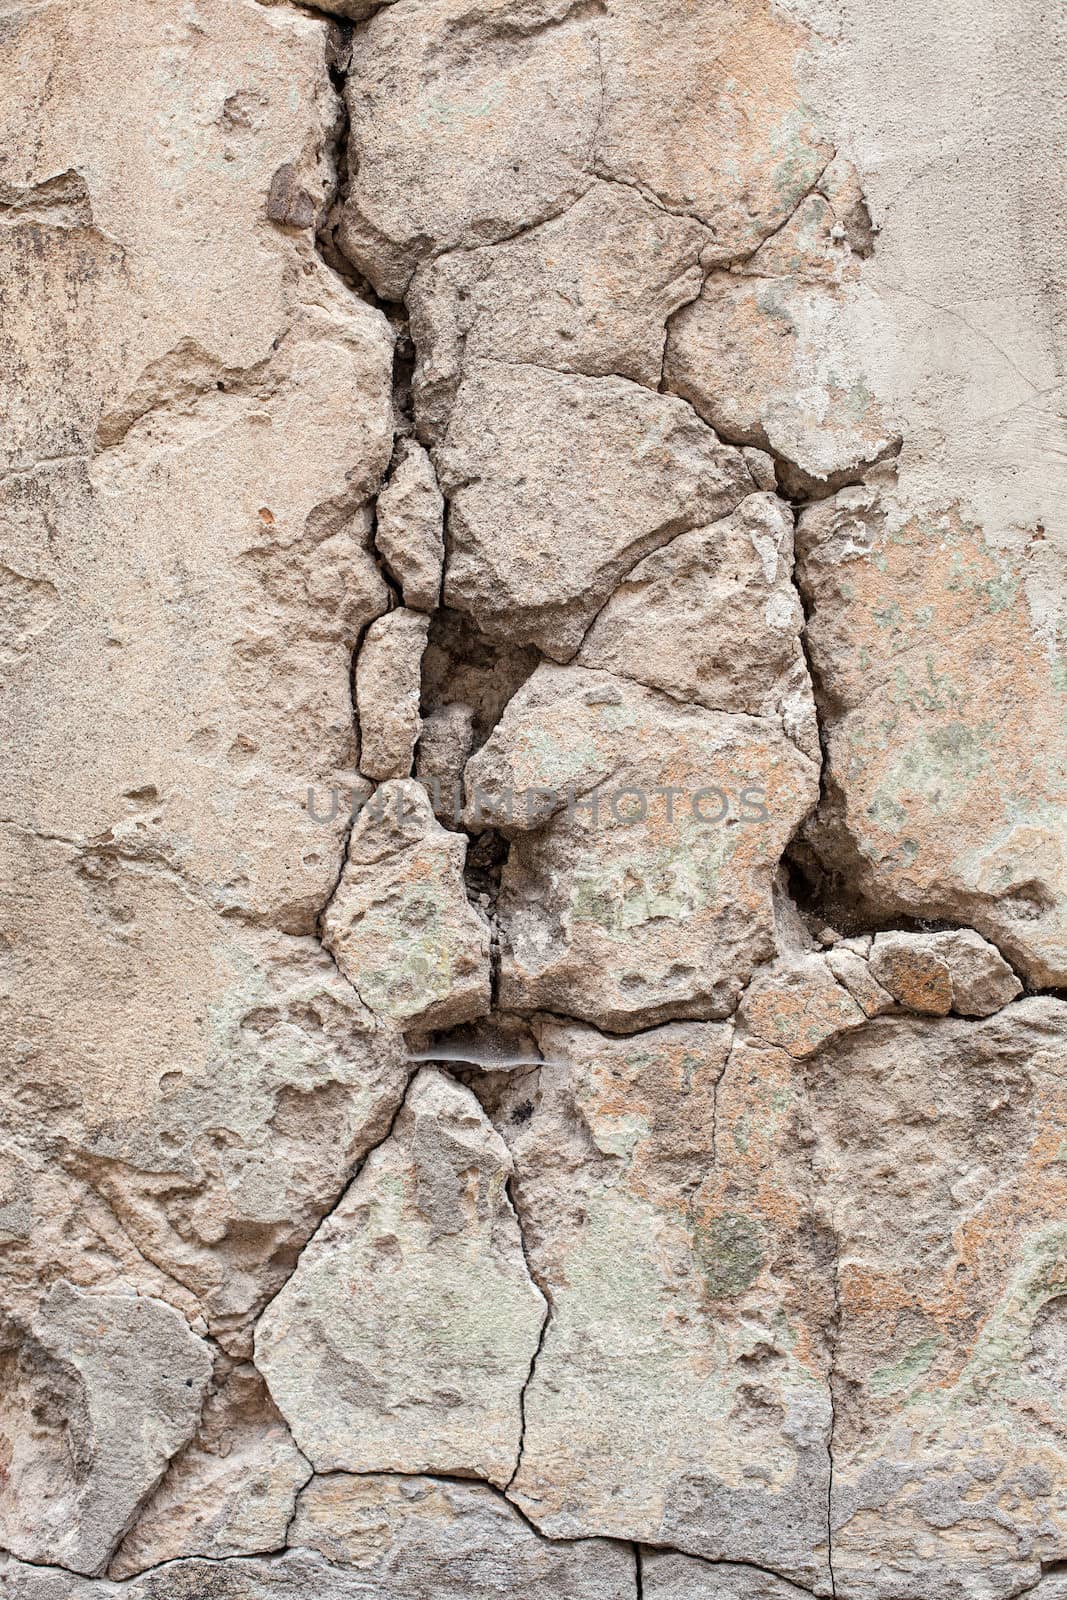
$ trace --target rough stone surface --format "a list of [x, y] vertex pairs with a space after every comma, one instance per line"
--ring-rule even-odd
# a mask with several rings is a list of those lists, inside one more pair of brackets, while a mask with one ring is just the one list
[[501, 1495], [480, 1484], [415, 1477], [401, 1478], [369, 1474], [363, 1477], [339, 1475], [313, 1480], [301, 1497], [291, 1542], [315, 1550], [334, 1563], [349, 1563], [359, 1570], [364, 1593], [401, 1600], [451, 1600], [460, 1593], [468, 1600], [493, 1600], [502, 1593], [542, 1600], [631, 1600], [634, 1590], [634, 1558], [626, 1548], [600, 1540], [553, 1544], [537, 1535]]
[[1067, 729], [1062, 649], [1053, 621], [1036, 626], [1031, 562], [1007, 546], [999, 546], [955, 509], [924, 517], [904, 517], [897, 494], [868, 487], [847, 490], [802, 514], [798, 533], [802, 586], [810, 602], [809, 647], [826, 702], [826, 798], [810, 837], [819, 856], [849, 878], [849, 891], [884, 913], [943, 918], [975, 929], [994, 942], [1035, 984], [1062, 985], [1067, 979]]
[[345, 870], [323, 917], [323, 937], [340, 970], [372, 1012], [408, 1027], [442, 1028], [470, 1020], [490, 1010], [489, 927], [467, 900], [463, 876], [467, 841], [437, 824], [426, 791], [416, 782], [383, 783], [360, 814], [352, 831]]
[[378, 497], [375, 537], [377, 550], [400, 582], [405, 606], [432, 613], [439, 603], [444, 557], [443, 521], [444, 503], [431, 462], [425, 451], [413, 440], [402, 440], [388, 480]]
[[367, 631], [358, 653], [355, 681], [360, 734], [360, 769], [366, 777], [377, 780], [409, 778], [421, 725], [419, 710], [422, 658], [428, 634], [429, 619], [424, 613], [401, 607], [378, 619]]
[[0, 1327], [5, 1377], [0, 1425], [0, 1536], [6, 1549], [26, 1560], [66, 1566], [86, 1574], [101, 1570], [170, 1459], [192, 1437], [211, 1370], [210, 1351], [172, 1307], [147, 1297], [86, 1294], [62, 1280], [53, 1285], [31, 1324], [6, 1321]]
[[550, 1298], [551, 1313], [525, 1400], [525, 1447], [511, 1494], [544, 1532], [572, 1538], [595, 1528], [618, 1537], [671, 1545], [709, 1558], [768, 1563], [806, 1585], [826, 1583], [826, 1522], [831, 1414], [827, 1381], [833, 1288], [822, 1267], [827, 1243], [810, 1225], [809, 1159], [795, 1137], [806, 1094], [795, 1063], [778, 1051], [732, 1048], [729, 1024], [674, 1024], [627, 1040], [606, 1039], [591, 1028], [546, 1023], [538, 1032], [547, 1065], [532, 1076], [506, 1078], [498, 1116], [516, 1163], [516, 1202], [526, 1227], [532, 1270]]
[[556, 661], [573, 656], [597, 610], [638, 560], [673, 537], [731, 512], [754, 486], [741, 455], [728, 447], [682, 402], [617, 378], [587, 378], [526, 365], [474, 363], [457, 396], [445, 444], [435, 454], [443, 488], [450, 497], [450, 553], [443, 586], [446, 604], [469, 614], [486, 635], [532, 643]]
[[501, 879], [501, 1004], [510, 1009], [559, 1011], [625, 1032], [675, 1017], [718, 1017], [730, 1012], [753, 969], [773, 954], [772, 877], [785, 844], [815, 800], [815, 766], [790, 743], [775, 720], [706, 712], [598, 670], [543, 665], [518, 692], [490, 740], [467, 766], [468, 796], [505, 831], [516, 833]]
[[1058, 24], [1044, 7], [829, 0], [183, 0], [182, 6], [41, 0], [0, 21], [0, 651], [6, 760], [0, 803], [0, 1592], [23, 1600], [798, 1600], [1066, 1600], [1067, 995], [1067, 486], [1061, 437]]
[[302, 1256], [296, 1272], [259, 1322], [256, 1360], [298, 1443], [318, 1471], [435, 1471], [482, 1477], [503, 1487], [514, 1471], [521, 1429], [520, 1397], [544, 1320], [544, 1301], [527, 1273], [517, 1221], [505, 1191], [512, 1167], [506, 1146], [487, 1121], [471, 1092], [428, 1067], [414, 1080], [391, 1138], [376, 1151]]
[[178, 1455], [108, 1568], [109, 1577], [126, 1578], [165, 1561], [200, 1556], [218, 1560], [259, 1550], [274, 1551], [283, 1546], [299, 1493], [312, 1471], [309, 1463], [294, 1446], [290, 1433], [268, 1398], [262, 1379], [250, 1364], [242, 1364], [224, 1376], [207, 1400], [196, 1438]]

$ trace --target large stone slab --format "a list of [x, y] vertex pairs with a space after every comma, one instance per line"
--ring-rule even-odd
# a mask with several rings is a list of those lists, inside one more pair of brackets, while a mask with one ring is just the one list
[[289, 1273], [297, 1253], [370, 1145], [385, 1133], [410, 1073], [398, 1031], [371, 1016], [318, 943], [220, 918], [181, 878], [106, 849], [90, 851], [9, 828], [0, 831], [5, 897], [0, 924], [7, 959], [0, 1022], [10, 1047], [0, 1121], [3, 1136], [4, 1270], [0, 1304], [31, 1308], [41, 1287], [62, 1276], [82, 1287], [137, 1291], [170, 1300], [237, 1349], [250, 1320]]
[[834, 1421], [831, 1514], [836, 1592], [847, 1600], [895, 1600], [902, 1594], [1005, 1600], [1037, 1582], [1043, 1562], [1062, 1559], [1067, 1549], [1067, 1513], [1063, 1377], [1067, 1300], [1064, 1295], [1067, 1006], [1054, 1000], [1028, 998], [985, 1020], [884, 1018], [824, 1049], [809, 1071], [815, 1190], [820, 1217], [835, 1237], [838, 1317], [833, 1359]]
[[414, 1080], [390, 1138], [377, 1149], [303, 1254], [293, 1277], [259, 1320], [255, 1358], [298, 1444], [319, 1471], [434, 1471], [480, 1477], [503, 1486], [514, 1471], [521, 1429], [520, 1396], [540, 1334], [545, 1303], [528, 1275], [517, 1222], [505, 1189], [512, 1172], [510, 1156], [469, 1090], [427, 1067]]
[[829, 1594], [826, 1508], [830, 1474], [829, 1335], [834, 1314], [826, 1237], [812, 1227], [809, 1158], [796, 1137], [806, 1120], [804, 1083], [797, 1065], [781, 1052], [745, 1046], [731, 1052], [732, 1028], [724, 1024], [675, 1024], [625, 1039], [609, 1039], [586, 1027], [544, 1023], [537, 1031], [546, 1066], [505, 1078], [496, 1115], [515, 1155], [516, 1199], [534, 1271], [550, 1297], [551, 1313], [526, 1396], [523, 1454], [511, 1494], [542, 1531], [561, 1539], [595, 1530], [723, 1560], [752, 1560]]
[[811, 840], [820, 856], [848, 878], [848, 893], [873, 912], [944, 918], [989, 937], [1036, 985], [1062, 985], [1067, 979], [1067, 683], [1064, 673], [1064, 635], [1056, 620], [1053, 588], [1034, 587], [1032, 557], [1017, 539], [994, 542], [956, 512], [909, 518], [892, 490], [851, 489], [803, 514], [798, 531], [801, 583], [810, 605], [808, 638], [824, 701], [827, 756], [826, 794]]

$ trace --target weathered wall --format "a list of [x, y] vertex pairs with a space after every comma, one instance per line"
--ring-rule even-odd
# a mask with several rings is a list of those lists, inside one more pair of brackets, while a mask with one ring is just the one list
[[0, 250], [4, 713], [2, 962], [6, 1068], [0, 1086], [0, 1587], [15, 1600], [639, 1600], [1000, 1600], [1067, 1597], [1067, 552], [1059, 414], [1056, 35], [1048, 9], [821, 0], [338, 0], [335, 17], [283, 3], [45, 1], [1, 12]]

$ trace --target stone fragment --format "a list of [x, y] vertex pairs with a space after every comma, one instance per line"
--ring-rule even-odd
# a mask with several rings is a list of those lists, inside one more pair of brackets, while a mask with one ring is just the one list
[[777, 486], [777, 478], [773, 457], [754, 446], [743, 446], [742, 455], [758, 488], [766, 492], [775, 493]]
[[1021, 984], [994, 946], [970, 930], [955, 930], [936, 933], [880, 933], [874, 939], [869, 966], [874, 979], [902, 1005], [914, 1011], [942, 1015], [951, 1010], [963, 1016], [987, 1016], [1000, 1009], [1023, 992]]
[[420, 7], [418, 27], [412, 27], [404, 7], [380, 10], [362, 31], [345, 83], [350, 125], [349, 164], [352, 176], [338, 232], [339, 245], [385, 299], [401, 299], [418, 260], [452, 247], [490, 244], [557, 214], [590, 187], [589, 160], [601, 97], [596, 33], [588, 13], [570, 0], [511, 0], [473, 13], [463, 0], [430, 0]]
[[462, 784], [464, 768], [471, 752], [474, 736], [472, 707], [461, 703], [449, 701], [424, 718], [416, 754], [416, 777], [420, 784], [429, 792], [435, 813], [440, 820], [456, 825], [462, 812], [463, 803]]
[[0, 1111], [0, 1144], [12, 1160], [20, 1212], [4, 1252], [3, 1303], [27, 1317], [42, 1287], [63, 1276], [81, 1287], [164, 1296], [205, 1317], [213, 1334], [239, 1352], [249, 1321], [285, 1279], [301, 1246], [341, 1191], [353, 1165], [387, 1129], [409, 1075], [399, 1032], [367, 1011], [316, 940], [296, 938], [221, 918], [175, 877], [108, 852], [88, 852], [6, 828], [0, 831], [5, 898], [0, 909], [0, 942], [7, 951], [7, 993], [0, 998], [0, 1027], [15, 1041], [33, 1029], [34, 1049], [12, 1051]]
[[458, 393], [446, 444], [435, 453], [443, 488], [450, 497], [450, 556], [445, 575], [445, 603], [470, 614], [484, 634], [532, 643], [556, 661], [573, 657], [592, 618], [617, 584], [641, 557], [678, 535], [729, 514], [753, 488], [741, 454], [725, 445], [682, 402], [615, 378], [592, 379], [529, 367], [479, 363], [469, 372]]
[[675, 699], [716, 710], [782, 716], [789, 732], [815, 760], [819, 758], [817, 725], [800, 639], [805, 619], [793, 583], [793, 521], [788, 507], [772, 494], [750, 494], [727, 519], [680, 535], [636, 565], [616, 588], [584, 638], [577, 659], [581, 665], [605, 669], [661, 690]]
[[833, 1319], [831, 1282], [810, 1210], [810, 1159], [795, 1137], [804, 1117], [804, 1085], [796, 1063], [777, 1049], [731, 1048], [732, 1028], [723, 1024], [674, 1024], [629, 1038], [607, 1038], [584, 1026], [543, 1023], [538, 1031], [546, 1066], [505, 1078], [494, 1114], [514, 1153], [516, 1199], [534, 1272], [550, 1298], [551, 1312], [526, 1394], [523, 1454], [510, 1495], [543, 1532], [558, 1540], [600, 1534], [676, 1547], [717, 1561], [749, 1559], [827, 1593], [826, 1528], [830, 1422], [827, 1334]]
[[827, 1041], [865, 1025], [867, 1014], [834, 975], [826, 957], [813, 953], [786, 958], [757, 972], [746, 990], [738, 1010], [738, 1022], [750, 1034], [780, 1048], [799, 1060], [810, 1057]]
[[785, 844], [818, 792], [816, 769], [784, 736], [777, 722], [688, 707], [606, 672], [544, 664], [513, 698], [492, 737], [466, 768], [469, 813], [515, 836], [502, 876], [498, 911], [502, 941], [499, 1003], [508, 1010], [565, 1012], [609, 1029], [628, 1031], [673, 1018], [726, 1016], [754, 969], [774, 954], [773, 878]]
[[928, 936], [890, 933], [876, 936], [871, 952], [870, 971], [876, 982], [906, 1008], [924, 1014], [944, 1017], [952, 1008], [952, 974], [947, 961]]
[[379, 618], [368, 630], [360, 647], [355, 674], [356, 701], [360, 731], [360, 768], [364, 775], [375, 780], [409, 778], [421, 725], [420, 711], [421, 665], [429, 628], [429, 618], [423, 613], [400, 607]]
[[671, 326], [664, 365], [666, 388], [690, 401], [700, 415], [726, 439], [768, 451], [816, 485], [848, 481], [899, 443], [897, 432], [870, 386], [872, 380], [864, 357], [868, 344], [888, 338], [885, 309], [875, 293], [859, 284], [824, 285], [801, 278], [752, 278], [713, 272], [698, 300], [678, 313]]
[[102, 1570], [146, 1495], [152, 1491], [173, 1456], [193, 1436], [211, 1371], [211, 1354], [171, 1306], [146, 1297], [86, 1294], [63, 1281], [54, 1284], [30, 1325], [0, 1321], [0, 1353], [7, 1376], [0, 1406], [0, 1540], [7, 1550], [27, 1561], [64, 1566], [85, 1574]]
[[1033, 561], [1006, 538], [999, 547], [954, 512], [920, 517], [910, 515], [890, 488], [852, 488], [802, 514], [797, 530], [801, 585], [809, 606], [807, 637], [823, 700], [827, 761], [825, 797], [808, 838], [818, 854], [846, 878], [857, 899], [882, 919], [899, 916], [940, 919], [974, 929], [991, 940], [1035, 986], [1067, 984], [1067, 731], [1062, 629], [1058, 634], [1049, 590], [1043, 596], [1027, 582]]
[[651, 1550], [642, 1553], [642, 1588], [644, 1600], [801, 1600], [806, 1591], [766, 1571], [749, 1566], [717, 1562], [713, 1564], [675, 1553]]
[[823, 1049], [810, 1071], [813, 1174], [819, 1214], [836, 1239], [838, 1321], [834, 1363], [833, 1562], [837, 1593], [849, 1600], [895, 1600], [902, 1595], [936, 1595], [947, 1600], [1006, 1600], [1036, 1584], [1043, 1562], [1059, 1560], [1067, 1548], [1067, 1455], [1063, 1417], [1063, 1366], [1067, 1324], [1063, 1286], [1067, 1192], [1063, 1155], [1067, 1133], [1067, 1005], [1051, 999], [1025, 999], [987, 1020], [884, 1017]]
[[819, 129], [801, 83], [802, 58], [810, 36], [802, 23], [762, 0], [749, 0], [741, 7], [717, 0], [695, 7], [682, 0], [612, 0], [599, 27], [604, 97], [595, 150], [596, 171], [643, 190], [668, 210], [698, 217], [711, 233], [710, 258], [723, 261], [748, 253], [792, 213], [834, 153], [830, 141]]
[[301, 1257], [296, 1272], [262, 1317], [257, 1329], [256, 1360], [299, 1445], [318, 1471], [432, 1471], [480, 1477], [503, 1486], [514, 1472], [521, 1429], [520, 1398], [544, 1319], [544, 1301], [528, 1275], [517, 1222], [506, 1193], [512, 1161], [470, 1091], [428, 1067], [416, 1076], [390, 1138], [375, 1152]]
[[517, 362], [595, 377], [620, 376], [656, 390], [660, 381], [668, 318], [699, 292], [703, 276], [697, 258], [706, 234], [696, 221], [666, 213], [625, 186], [596, 182], [582, 198], [558, 217], [514, 239], [484, 249], [453, 251], [418, 269], [408, 295], [417, 354], [414, 387], [419, 432], [437, 442], [443, 437], [464, 366], [475, 360]]
[[357, 1568], [360, 1586], [353, 1594], [389, 1600], [494, 1600], [505, 1593], [526, 1600], [633, 1600], [634, 1566], [632, 1554], [616, 1543], [596, 1539], [554, 1544], [538, 1536], [502, 1495], [483, 1485], [422, 1477], [402, 1478], [372, 1475], [358, 1477], [341, 1475], [314, 1479], [302, 1494], [289, 1542], [317, 1551], [333, 1563]]
[[282, 1548], [299, 1492], [310, 1475], [310, 1465], [295, 1447], [288, 1430], [267, 1396], [263, 1381], [251, 1366], [241, 1365], [230, 1372], [208, 1398], [196, 1437], [175, 1460], [107, 1569], [111, 1578], [128, 1578], [160, 1563], [199, 1555], [216, 1560]]
[[[235, 1558], [221, 1562], [197, 1558], [170, 1563], [124, 1582], [78, 1577], [55, 1568], [34, 1567], [0, 1554], [0, 1576], [5, 1600], [378, 1600], [382, 1588], [364, 1585], [358, 1571], [335, 1567], [318, 1555], [304, 1550], [287, 1550], [274, 1557]], [[388, 1600], [402, 1600], [395, 1590]]]
[[443, 517], [444, 503], [432, 464], [424, 449], [414, 440], [401, 440], [389, 479], [378, 495], [375, 540], [378, 551], [400, 583], [405, 607], [432, 612], [439, 603], [444, 559]]
[[452, 1026], [487, 1013], [490, 1007], [489, 928], [467, 899], [463, 875], [467, 841], [437, 824], [425, 789], [411, 780], [383, 784], [360, 814], [352, 830], [345, 870], [323, 917], [323, 941], [367, 1008], [406, 1027], [427, 1029]]
[[825, 956], [828, 968], [859, 1005], [868, 1017], [880, 1015], [893, 1008], [895, 998], [880, 986], [872, 975], [866, 957], [854, 949], [839, 944], [829, 950]]

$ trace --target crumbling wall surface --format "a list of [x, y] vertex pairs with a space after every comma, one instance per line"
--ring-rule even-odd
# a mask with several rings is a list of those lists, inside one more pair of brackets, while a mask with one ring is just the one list
[[0, 14], [0, 340], [3, 356], [0, 588], [8, 755], [2, 775], [4, 1072], [0, 1084], [0, 1590], [14, 1600], [977, 1600], [1067, 1597], [1067, 551], [1057, 407], [1055, 20], [1047, 7], [796, 0], [278, 0], [41, 0]]

